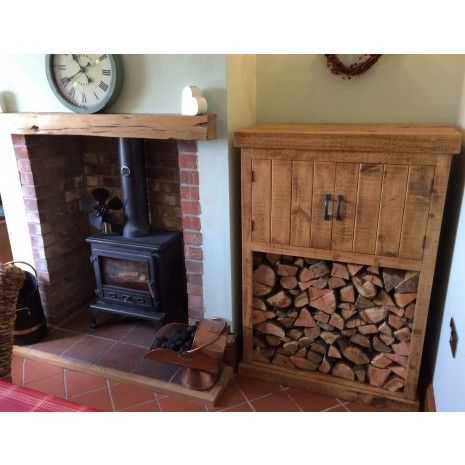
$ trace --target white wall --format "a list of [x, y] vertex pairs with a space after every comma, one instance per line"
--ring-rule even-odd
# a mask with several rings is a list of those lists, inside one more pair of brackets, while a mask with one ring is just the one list
[[[203, 242], [205, 254], [204, 263], [204, 281], [206, 316], [223, 316], [231, 321], [233, 312], [231, 289], [231, 235], [229, 215], [230, 203], [230, 154], [228, 150], [227, 127], [226, 57], [222, 55], [124, 55], [125, 81], [121, 95], [110, 111], [120, 113], [180, 113], [180, 100], [182, 88], [187, 85], [198, 85], [206, 96], [211, 114], [216, 112], [218, 119], [218, 140], [199, 143], [199, 168]], [[9, 111], [34, 112], [64, 112], [69, 111], [59, 103], [50, 89], [45, 74], [44, 55], [0, 55], [0, 90], [5, 91]], [[6, 216], [15, 258], [23, 257], [32, 260], [30, 247], [24, 237], [19, 241], [19, 231], [23, 237], [27, 229], [23, 215], [15, 215], [14, 211], [22, 207], [19, 182], [10, 145], [7, 140], [1, 150], [1, 171], [8, 182], [4, 184]]]

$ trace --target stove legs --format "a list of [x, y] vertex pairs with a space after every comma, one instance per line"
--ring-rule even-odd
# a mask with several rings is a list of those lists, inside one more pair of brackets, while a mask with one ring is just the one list
[[95, 309], [91, 309], [91, 323], [90, 325], [92, 329], [95, 329], [97, 325], [96, 318], [97, 320], [97, 310]]

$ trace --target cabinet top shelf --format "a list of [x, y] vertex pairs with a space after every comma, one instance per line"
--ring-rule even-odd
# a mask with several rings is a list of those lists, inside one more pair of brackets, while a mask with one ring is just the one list
[[434, 155], [441, 154], [459, 154], [461, 146], [461, 133], [452, 126], [441, 125], [373, 124], [358, 125], [338, 124], [260, 124], [249, 128], [239, 130], [235, 132], [234, 143], [236, 147], [250, 148], [299, 149], [331, 151], [373, 152], [422, 153]]

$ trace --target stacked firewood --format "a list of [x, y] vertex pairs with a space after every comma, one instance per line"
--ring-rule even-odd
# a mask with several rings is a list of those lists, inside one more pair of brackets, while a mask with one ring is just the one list
[[394, 391], [402, 390], [405, 384], [419, 275], [415, 272], [401, 270], [260, 253], [254, 253], [253, 295], [254, 356], [256, 361], [308, 371], [316, 371]]

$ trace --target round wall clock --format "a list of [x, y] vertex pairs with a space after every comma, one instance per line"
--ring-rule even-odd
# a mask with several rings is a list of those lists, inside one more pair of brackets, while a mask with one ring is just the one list
[[116, 100], [121, 90], [124, 77], [122, 62], [119, 55], [101, 54], [57, 54], [53, 55], [46, 55], [46, 72], [49, 83], [57, 98], [68, 108], [75, 112], [82, 113], [95, 113], [110, 107]]

